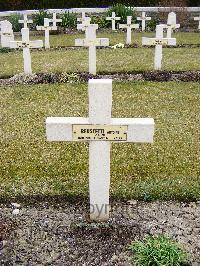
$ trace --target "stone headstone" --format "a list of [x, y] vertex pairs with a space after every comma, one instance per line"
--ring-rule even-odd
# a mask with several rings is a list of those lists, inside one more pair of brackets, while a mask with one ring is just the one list
[[14, 41], [14, 36], [12, 28], [12, 24], [9, 21], [5, 20], [0, 22], [1, 32], [1, 46], [4, 47], [8, 47], [6, 48], [10, 47], [10, 41]]

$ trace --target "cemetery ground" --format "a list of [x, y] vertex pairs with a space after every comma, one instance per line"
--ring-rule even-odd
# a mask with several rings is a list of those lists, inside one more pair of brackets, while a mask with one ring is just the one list
[[[155, 135], [153, 144], [112, 144], [111, 155], [111, 186], [110, 191], [112, 208], [109, 223], [93, 223], [89, 221], [88, 210], [88, 145], [84, 143], [63, 142], [57, 143], [47, 142], [45, 134], [45, 118], [51, 116], [75, 116], [88, 117], [88, 85], [75, 74], [84, 72], [88, 79], [88, 50], [83, 48], [68, 48], [64, 46], [74, 46], [74, 39], [84, 34], [52, 35], [50, 40], [52, 48], [48, 50], [31, 51], [33, 73], [43, 73], [52, 74], [52, 79], [41, 80], [36, 84], [26, 84], [26, 77], [23, 81], [25, 84], [17, 84], [21, 76], [16, 76], [10, 81], [5, 79], [23, 72], [22, 51], [5, 51], [1, 53], [0, 78], [1, 150], [0, 189], [0, 250], [1, 262], [7, 265], [95, 265], [131, 265], [128, 247], [132, 241], [143, 238], [149, 234], [165, 234], [180, 242], [190, 254], [190, 260], [194, 266], [200, 265], [200, 238], [199, 218], [200, 210], [199, 153], [199, 109], [200, 87], [198, 82], [176, 82], [126, 81], [127, 77], [120, 79], [120, 74], [145, 72], [148, 77], [153, 69], [154, 48], [141, 48], [142, 33], [133, 34], [135, 48], [112, 49], [97, 49], [97, 72], [101, 74], [115, 76], [113, 83], [113, 100], [112, 117], [151, 117], [155, 119]], [[179, 48], [164, 48], [163, 65], [164, 73], [186, 71], [196, 73], [199, 78], [200, 59], [199, 33], [175, 33]], [[112, 45], [125, 42], [125, 33], [99, 33], [97, 37], [109, 37]], [[55, 83], [54, 74], [66, 73], [60, 83]], [[41, 36], [32, 36], [33, 39], [41, 39]], [[143, 36], [154, 36], [146, 32]], [[33, 75], [33, 80], [38, 78]]]

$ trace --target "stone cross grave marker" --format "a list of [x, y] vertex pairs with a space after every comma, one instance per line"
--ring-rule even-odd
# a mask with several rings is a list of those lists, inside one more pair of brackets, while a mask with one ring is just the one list
[[199, 17], [194, 17], [194, 19], [195, 21], [199, 21], [198, 29], [200, 30], [200, 14]]
[[86, 16], [85, 12], [83, 10], [82, 15], [82, 17], [81, 18], [77, 18], [78, 23], [79, 22], [82, 22], [83, 23], [87, 17]]
[[167, 38], [171, 38], [172, 34], [172, 31], [176, 29], [180, 28], [180, 24], [176, 24], [176, 13], [172, 12], [171, 11], [168, 15], [167, 26]]
[[53, 23], [53, 27], [57, 27], [57, 23], [61, 23], [62, 21], [62, 19], [58, 19], [56, 18], [57, 14], [55, 13], [53, 13], [53, 18], [48, 20], [50, 21], [49, 22]]
[[120, 20], [122, 18], [120, 17], [116, 17], [115, 12], [112, 12], [112, 16], [110, 17], [106, 17], [106, 20], [111, 20], [112, 22], [112, 30], [116, 30], [116, 25], [115, 25], [117, 20]]
[[141, 17], [137, 17], [138, 22], [139, 21], [142, 21], [142, 31], [145, 31], [146, 27], [146, 21], [150, 21], [151, 19], [151, 17], [146, 17], [146, 12], [142, 12], [142, 16]]
[[162, 60], [162, 46], [164, 45], [175, 46], [176, 44], [176, 38], [164, 38], [164, 34], [163, 32], [166, 25], [162, 24], [156, 26], [156, 38], [151, 38], [143, 37], [142, 40], [142, 45], [153, 46], [155, 46], [155, 52], [154, 65], [154, 69], [157, 70], [161, 70]]
[[42, 40], [38, 40], [30, 41], [29, 36], [29, 28], [22, 28], [21, 31], [22, 37], [22, 41], [11, 41], [10, 44], [10, 48], [22, 48], [23, 50], [24, 69], [24, 73], [27, 74], [31, 74], [32, 72], [31, 61], [30, 48], [42, 48], [43, 46], [43, 42]]
[[28, 24], [29, 24], [33, 23], [33, 20], [29, 19], [31, 20], [28, 19], [27, 14], [25, 14], [23, 15], [24, 19], [22, 20], [17, 21], [21, 24], [24, 24], [23, 28], [28, 28]]
[[139, 28], [139, 24], [131, 24], [132, 16], [127, 16], [127, 24], [119, 24], [119, 28], [122, 29], [127, 29], [127, 33], [126, 44], [129, 44], [127, 45], [131, 44], [131, 33], [132, 29], [137, 29]]
[[111, 118], [112, 102], [112, 80], [108, 79], [91, 79], [89, 82], [88, 94], [89, 92], [89, 117], [85, 118], [81, 117], [48, 117], [46, 120], [46, 133], [48, 141], [70, 141], [89, 142], [89, 182], [90, 204], [90, 219], [97, 221], [107, 221], [109, 218], [109, 198], [110, 176], [110, 155], [111, 141], [118, 143], [128, 142], [141, 143], [153, 143], [154, 127], [154, 119], [150, 118]]
[[42, 30], [45, 31], [45, 47], [46, 49], [50, 48], [49, 35], [49, 31], [52, 30], [57, 30], [57, 26], [52, 26], [48, 25], [50, 24], [50, 19], [46, 18], [44, 18], [44, 26], [36, 26], [37, 31], [38, 30]]
[[96, 75], [96, 47], [99, 46], [103, 47], [104, 46], [109, 46], [109, 39], [107, 38], [96, 38], [96, 30], [98, 29], [98, 25], [96, 24], [90, 24], [87, 28], [85, 32], [86, 32], [86, 38], [84, 39], [76, 39], [75, 42], [75, 46], [80, 46], [89, 47], [89, 73]]
[[90, 24], [91, 26], [90, 21], [91, 23], [91, 18], [89, 17], [85, 17], [85, 20], [81, 23], [83, 24], [77, 24], [77, 29], [79, 30], [86, 31], [86, 30], [89, 26]]
[[12, 28], [12, 24], [9, 21], [5, 20], [0, 22], [1, 32], [1, 47], [8, 47], [6, 48], [10, 47], [10, 41], [14, 41], [14, 36]]

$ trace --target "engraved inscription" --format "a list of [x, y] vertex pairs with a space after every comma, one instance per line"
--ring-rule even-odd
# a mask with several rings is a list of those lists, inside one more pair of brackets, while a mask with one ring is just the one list
[[127, 134], [128, 126], [119, 126], [115, 125], [111, 126], [107, 125], [73, 125], [73, 141], [93, 141], [91, 140], [98, 141], [126, 141], [127, 139]]

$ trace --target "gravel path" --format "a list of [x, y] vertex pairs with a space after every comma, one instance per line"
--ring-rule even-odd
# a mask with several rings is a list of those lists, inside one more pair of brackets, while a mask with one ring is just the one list
[[[0, 205], [0, 265], [91, 265], [130, 265], [128, 246], [133, 240], [141, 239], [148, 234], [158, 234], [163, 233], [172, 237], [182, 243], [185, 249], [190, 252], [192, 265], [195, 266], [200, 266], [200, 202], [194, 203], [156, 202], [148, 203], [133, 201], [122, 203], [116, 202], [112, 204], [111, 220], [107, 223], [89, 223], [87, 210], [88, 206], [84, 203], [80, 204], [62, 203], [64, 204], [39, 203], [34, 206], [16, 205]], [[17, 213], [19, 209], [19, 214], [14, 214], [13, 211]]]

